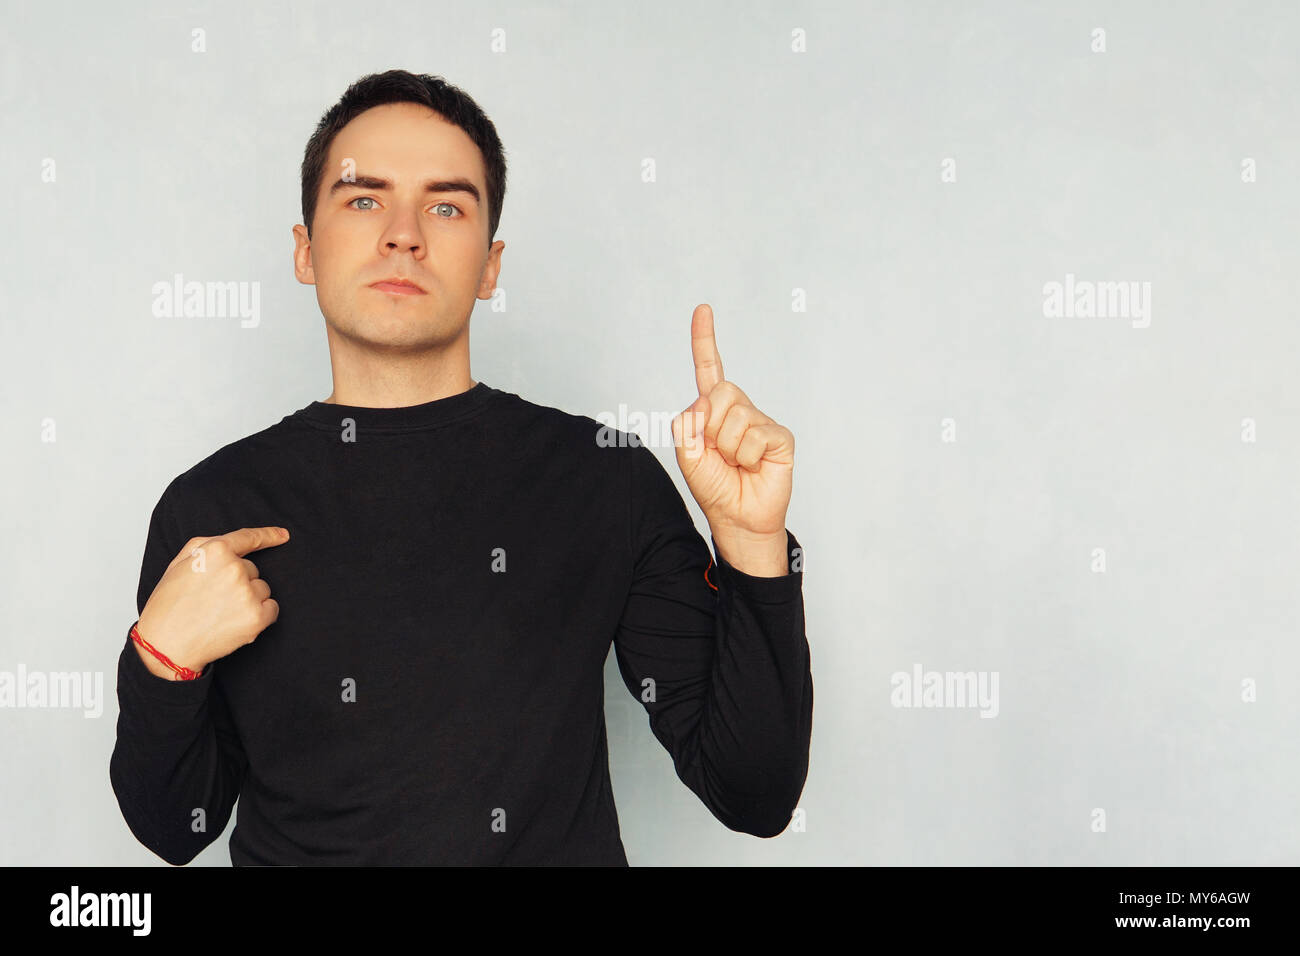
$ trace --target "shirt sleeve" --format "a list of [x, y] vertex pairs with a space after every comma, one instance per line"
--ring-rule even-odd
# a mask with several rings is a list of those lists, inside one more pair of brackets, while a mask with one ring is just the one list
[[[247, 760], [230, 717], [226, 701], [213, 676], [220, 662], [211, 662], [197, 680], [175, 682], [152, 674], [139, 655], [128, 631], [118, 662], [117, 691], [119, 708], [115, 746], [110, 759], [110, 781], [127, 826], [141, 843], [170, 864], [185, 865], [224, 831], [247, 768]], [[161, 577], [191, 535], [183, 535], [168, 506], [170, 485], [152, 512], [137, 594], [137, 610], [140, 614]]]
[[647, 710], [651, 731], [672, 756], [677, 775], [727, 828], [761, 837], [775, 836], [786, 828], [802, 792], [808, 767], [813, 701], [813, 689], [802, 599], [802, 549], [787, 528], [792, 571], [773, 579], [748, 575], [712, 555], [690, 517], [681, 495], [657, 457], [642, 445], [629, 454], [629, 541], [634, 575], [615, 638], [616, 657], [625, 685]]

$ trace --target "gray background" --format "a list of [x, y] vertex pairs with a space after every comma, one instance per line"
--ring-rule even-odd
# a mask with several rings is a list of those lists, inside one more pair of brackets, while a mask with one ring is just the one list
[[[0, 710], [0, 864], [162, 864], [126, 830], [109, 785], [116, 659], [131, 620], [149, 513], [169, 479], [223, 446], [331, 392], [323, 317], [290, 268], [302, 151], [318, 117], [360, 75], [395, 67], [440, 74], [472, 94], [498, 126], [511, 164], [501, 229], [506, 312], [479, 301], [471, 326], [475, 379], [578, 414], [631, 408], [676, 414], [695, 397], [688, 333], [693, 306], [711, 302], [726, 375], [798, 439], [790, 526], [807, 549], [805, 595], [816, 704], [803, 830], [765, 841], [726, 830], [680, 782], [609, 657], [606, 673], [613, 782], [628, 859], [636, 864], [1300, 864], [1297, 654], [1297, 251], [1300, 73], [1293, 45], [1300, 13], [1289, 3], [816, 3], [486, 4], [245, 4], [6, 4], [0, 43], [0, 166], [4, 541], [0, 570], [0, 668], [102, 671], [107, 702], [97, 721], [72, 710]], [[151, 285], [174, 275], [261, 283], [261, 321], [154, 318]], [[891, 673], [925, 669], [999, 672], [1000, 713], [891, 707]], [[1121, 318], [1045, 318], [1042, 286], [1065, 278], [1152, 283], [1150, 327]], [[226, 831], [194, 864], [229, 865]], [[668, 447], [656, 448], [706, 533]], [[206, 30], [207, 52], [190, 52], [192, 28]], [[44, 159], [57, 161], [57, 183], [40, 181]], [[1106, 549], [1106, 573], [1091, 570], [1093, 548]], [[957, 182], [940, 180], [944, 158], [956, 160]], [[640, 180], [645, 157], [656, 160], [657, 182]], [[793, 30], [807, 31], [807, 52], [791, 51]], [[1257, 701], [1242, 701], [1242, 680], [1257, 681]]]

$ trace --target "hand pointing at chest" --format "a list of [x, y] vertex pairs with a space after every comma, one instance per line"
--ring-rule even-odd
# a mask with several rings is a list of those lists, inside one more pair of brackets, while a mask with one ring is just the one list
[[763, 578], [789, 573], [785, 519], [791, 496], [794, 449], [794, 434], [759, 410], [736, 384], [726, 380], [714, 335], [712, 310], [707, 304], [698, 306], [692, 316], [691, 337], [698, 398], [672, 421], [677, 460], [689, 489], [707, 519], [721, 557], [742, 572]]

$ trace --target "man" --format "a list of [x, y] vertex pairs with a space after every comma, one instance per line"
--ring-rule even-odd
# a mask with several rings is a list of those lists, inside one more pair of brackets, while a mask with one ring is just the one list
[[505, 159], [494, 126], [467, 95], [439, 78], [392, 71], [360, 79], [320, 121], [302, 163], [304, 225], [294, 226], [296, 276], [315, 287], [330, 346], [334, 391], [260, 432], [225, 446], [171, 482], [152, 513], [137, 597], [139, 614], [119, 658], [117, 739], [109, 772], [126, 823], [141, 842], [173, 865], [187, 863], [222, 832], [239, 798], [229, 850], [233, 864], [627, 864], [610, 785], [603, 706], [603, 666], [612, 642], [621, 672], [683, 780], [725, 826], [760, 837], [785, 829], [806, 779], [813, 695], [802, 603], [802, 551], [783, 525], [792, 487], [793, 437], [723, 377], [708, 306], [696, 308], [691, 333], [698, 397], [672, 424], [678, 464], [711, 526], [716, 565], [668, 474], [646, 446], [601, 440], [597, 421], [539, 405], [470, 378], [468, 326], [475, 298], [489, 299], [496, 285], [504, 242], [494, 240], [505, 189]]

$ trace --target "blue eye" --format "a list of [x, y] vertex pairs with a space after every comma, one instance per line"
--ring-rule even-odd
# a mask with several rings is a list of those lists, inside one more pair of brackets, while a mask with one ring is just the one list
[[[444, 216], [438, 215], [437, 218], [451, 219], [463, 217], [465, 214], [456, 204], [446, 201], [435, 204], [434, 209], [443, 206], [447, 206], [455, 210], [460, 215], [456, 216]], [[353, 204], [361, 201], [376, 202], [375, 198], [362, 196], [351, 200], [347, 205], [360, 211], [369, 211], [375, 207], [367, 207], [363, 209], [353, 206]]]

